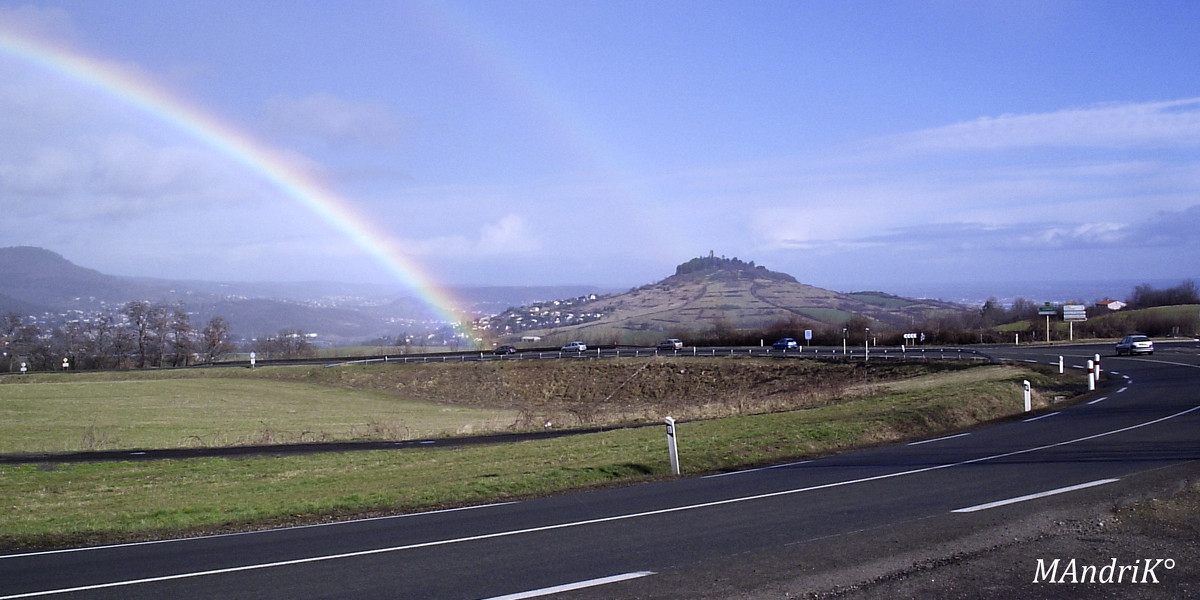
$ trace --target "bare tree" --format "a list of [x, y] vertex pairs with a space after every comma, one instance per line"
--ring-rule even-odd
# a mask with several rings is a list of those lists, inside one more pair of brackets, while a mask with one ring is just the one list
[[169, 346], [172, 366], [186, 366], [195, 346], [193, 332], [188, 313], [184, 309], [183, 304], [179, 303], [171, 313], [168, 325]]
[[230, 339], [230, 326], [224, 318], [218, 316], [211, 319], [202, 331], [201, 348], [209, 363], [215, 362], [218, 357], [235, 349]]

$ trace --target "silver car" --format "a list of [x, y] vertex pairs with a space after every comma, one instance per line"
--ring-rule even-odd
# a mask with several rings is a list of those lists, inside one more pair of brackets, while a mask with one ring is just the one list
[[1126, 354], [1130, 355], [1141, 354], [1153, 354], [1154, 350], [1152, 340], [1144, 335], [1129, 335], [1116, 344], [1116, 354], [1119, 356]]

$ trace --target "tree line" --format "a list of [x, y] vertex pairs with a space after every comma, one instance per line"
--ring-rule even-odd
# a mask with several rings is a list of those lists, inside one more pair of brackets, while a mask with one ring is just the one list
[[[229, 323], [222, 316], [215, 316], [198, 329], [191, 322], [191, 316], [182, 303], [152, 303], [145, 301], [131, 301], [118, 310], [66, 321], [61, 326], [47, 327], [24, 321], [17, 313], [6, 313], [0, 320], [0, 346], [4, 351], [0, 371], [19, 372], [22, 366], [28, 371], [119, 369], [177, 367], [216, 362], [224, 356], [239, 350], [232, 337]], [[311, 356], [314, 350], [305, 333], [298, 330], [282, 330], [277, 335], [263, 336], [249, 344], [248, 349], [262, 353], [263, 357], [296, 358]]]

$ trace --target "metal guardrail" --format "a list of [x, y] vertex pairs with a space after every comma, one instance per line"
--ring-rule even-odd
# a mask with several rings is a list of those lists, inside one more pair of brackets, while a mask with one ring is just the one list
[[541, 350], [522, 351], [510, 354], [495, 354], [483, 351], [470, 353], [438, 354], [411, 356], [382, 356], [342, 361], [324, 365], [330, 367], [384, 363], [416, 364], [439, 363], [577, 359], [594, 358], [697, 357], [749, 356], [777, 358], [805, 358], [829, 360], [889, 360], [893, 361], [976, 360], [995, 362], [993, 358], [971, 349], [955, 348], [908, 348], [874, 347], [868, 353], [861, 349], [842, 349], [834, 347], [803, 347], [796, 349], [780, 350], [768, 347], [693, 347], [680, 350], [662, 350], [651, 348], [629, 348], [612, 347], [591, 349], [580, 352]]

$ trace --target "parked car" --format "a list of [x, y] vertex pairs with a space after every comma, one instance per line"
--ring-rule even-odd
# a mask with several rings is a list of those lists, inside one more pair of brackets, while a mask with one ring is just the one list
[[774, 342], [772, 346], [775, 349], [779, 349], [784, 350], [798, 348], [798, 342], [794, 339], [789, 337], [787, 338], [782, 338]]
[[498, 347], [492, 352], [496, 355], [504, 355], [516, 353], [519, 351], [515, 346], [509, 345], [502, 345]]
[[1131, 355], [1140, 354], [1153, 354], [1154, 350], [1152, 340], [1144, 335], [1136, 334], [1127, 336], [1116, 344], [1116, 354], [1119, 356], [1125, 354]]
[[677, 350], [682, 349], [684, 345], [682, 341], [674, 338], [670, 338], [659, 343], [656, 347], [660, 350]]
[[573, 341], [561, 347], [561, 351], [566, 352], [582, 352], [587, 350], [587, 345], [582, 341]]

